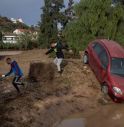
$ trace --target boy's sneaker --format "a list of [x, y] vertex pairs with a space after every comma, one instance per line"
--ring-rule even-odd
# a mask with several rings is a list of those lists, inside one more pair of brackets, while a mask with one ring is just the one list
[[61, 75], [63, 73], [63, 69], [60, 71], [57, 72]]
[[22, 83], [23, 87], [26, 88], [27, 87], [26, 84]]

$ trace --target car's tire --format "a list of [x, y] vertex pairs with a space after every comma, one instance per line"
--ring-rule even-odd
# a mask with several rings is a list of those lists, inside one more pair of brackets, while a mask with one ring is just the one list
[[89, 62], [89, 58], [87, 53], [85, 53], [83, 57], [83, 62], [84, 64], [88, 64]]
[[104, 83], [101, 87], [101, 90], [105, 96], [108, 95], [109, 91], [109, 89], [107, 85], [105, 84]]

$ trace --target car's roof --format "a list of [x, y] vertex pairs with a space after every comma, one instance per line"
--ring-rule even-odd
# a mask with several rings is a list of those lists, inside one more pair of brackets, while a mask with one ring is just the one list
[[100, 39], [98, 42], [102, 43], [107, 49], [111, 57], [115, 57], [124, 58], [124, 48], [120, 46], [117, 42], [110, 40], [104, 39]]

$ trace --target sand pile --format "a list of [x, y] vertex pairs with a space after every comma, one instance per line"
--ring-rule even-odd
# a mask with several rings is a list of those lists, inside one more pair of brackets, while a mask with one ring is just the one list
[[47, 82], [55, 80], [54, 79], [54, 73], [55, 73], [54, 69], [54, 65], [52, 63], [46, 64], [48, 63], [36, 62], [32, 62], [30, 65], [29, 75], [29, 79], [32, 81], [36, 82], [40, 82], [47, 81]]

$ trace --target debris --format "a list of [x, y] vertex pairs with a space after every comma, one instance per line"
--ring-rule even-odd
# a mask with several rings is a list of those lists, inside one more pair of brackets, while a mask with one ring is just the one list
[[112, 118], [113, 120], [117, 120], [121, 119], [122, 115], [121, 114], [117, 114], [113, 117]]
[[54, 67], [52, 63], [47, 64], [45, 63], [38, 62], [34, 62], [30, 64], [29, 77], [30, 81], [36, 82], [40, 82], [49, 81], [47, 82], [51, 81], [49, 82], [53, 81], [54, 77]]

